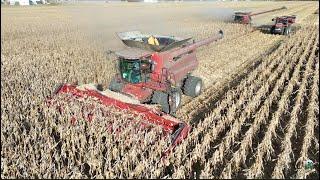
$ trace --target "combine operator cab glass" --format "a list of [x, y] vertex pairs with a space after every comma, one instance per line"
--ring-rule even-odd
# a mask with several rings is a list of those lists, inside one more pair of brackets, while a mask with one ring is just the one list
[[138, 60], [128, 60], [122, 59], [124, 60], [120, 60], [120, 72], [123, 79], [131, 83], [137, 83], [141, 82], [140, 64], [140, 61]]
[[243, 16], [236, 15], [234, 18], [234, 21], [241, 22], [243, 18]]
[[126, 81], [130, 83], [138, 83], [142, 82], [142, 81], [146, 75], [146, 73], [150, 73], [151, 71], [151, 65], [147, 61], [135, 60], [129, 60], [123, 59], [121, 60], [120, 61], [120, 71], [122, 78]]
[[279, 19], [277, 23], [287, 24], [287, 20], [285, 19]]

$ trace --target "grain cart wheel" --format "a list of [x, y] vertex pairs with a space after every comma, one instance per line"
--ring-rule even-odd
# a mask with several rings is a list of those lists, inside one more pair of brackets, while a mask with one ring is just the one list
[[201, 93], [202, 87], [202, 82], [201, 78], [192, 76], [189, 76], [185, 81], [183, 88], [183, 93], [188, 96], [192, 97], [196, 97], [197, 96]]
[[123, 83], [122, 83], [116, 80], [118, 79], [114, 78], [113, 78], [110, 83], [109, 85], [109, 89], [112, 91], [118, 92], [122, 90], [121, 89], [123, 88]]
[[152, 100], [151, 100], [153, 104], [159, 104], [161, 107], [162, 111], [166, 113], [170, 113], [169, 101], [168, 100], [169, 95], [166, 93], [159, 91], [154, 91], [152, 98]]

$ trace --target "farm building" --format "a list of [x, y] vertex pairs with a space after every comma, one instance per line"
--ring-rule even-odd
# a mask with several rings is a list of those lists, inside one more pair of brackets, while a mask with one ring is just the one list
[[158, 0], [125, 0], [128, 2], [158, 2]]
[[144, 0], [144, 2], [151, 2], [154, 3], [159, 1], [157, 0]]
[[29, 5], [29, 0], [10, 0], [9, 3], [11, 5]]
[[44, 0], [9, 0], [9, 4], [12, 5], [33, 5], [40, 4], [44, 4], [47, 2]]

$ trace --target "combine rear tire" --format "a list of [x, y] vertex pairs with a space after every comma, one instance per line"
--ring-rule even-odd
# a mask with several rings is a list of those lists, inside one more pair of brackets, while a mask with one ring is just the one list
[[109, 86], [109, 88], [111, 91], [120, 92], [123, 87], [123, 83], [119, 82], [118, 82], [116, 78], [113, 78], [110, 83]]
[[189, 76], [185, 81], [183, 88], [183, 93], [188, 96], [192, 97], [196, 97], [200, 94], [202, 89], [202, 84], [203, 86], [201, 78], [196, 77], [192, 76]]

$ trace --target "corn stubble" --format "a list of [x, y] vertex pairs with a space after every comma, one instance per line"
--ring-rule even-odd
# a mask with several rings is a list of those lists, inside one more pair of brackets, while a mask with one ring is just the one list
[[[62, 107], [61, 112], [52, 106], [48, 106], [45, 102], [54, 89], [54, 86], [62, 82], [95, 83], [108, 84], [115, 71], [113, 57], [105, 57], [103, 48], [87, 43], [85, 35], [69, 26], [67, 22], [56, 22], [56, 26], [52, 27], [51, 23], [37, 22], [32, 26], [21, 27], [15, 23], [6, 23], [1, 31], [1, 116], [1, 178], [8, 178], [196, 178], [306, 178], [319, 176], [317, 169], [305, 169], [304, 164], [308, 159], [315, 160], [319, 152], [318, 136], [319, 128], [319, 31], [317, 16], [311, 15], [302, 22], [301, 29], [289, 38], [263, 34], [259, 32], [251, 32], [250, 28], [241, 25], [216, 22], [211, 24], [199, 23], [189, 25], [190, 32], [195, 33], [199, 39], [209, 36], [212, 31], [222, 27], [228, 36], [223, 40], [214, 45], [199, 49], [200, 68], [194, 73], [204, 78], [206, 89], [200, 97], [193, 99], [184, 98], [185, 104], [178, 113], [179, 118], [189, 121], [200, 112], [195, 107], [204, 109], [210, 107], [207, 114], [197, 123], [193, 124], [193, 130], [185, 140], [166, 158], [161, 159], [163, 152], [170, 147], [170, 138], [163, 135], [161, 128], [154, 126], [149, 129], [140, 128], [141, 117], [110, 107], [104, 106], [89, 98], [84, 101], [65, 95], [59, 95], [53, 101]], [[212, 105], [217, 89], [222, 89], [235, 73], [239, 73], [256, 60], [264, 52], [276, 44], [280, 39], [285, 41], [272, 53], [262, 58], [258, 65], [247, 73], [237, 84], [229, 89]], [[306, 16], [305, 7], [298, 7], [291, 12], [302, 12]], [[36, 32], [48, 32], [42, 36], [31, 35]], [[85, 117], [89, 114], [93, 114], [93, 119], [89, 122]], [[30, 37], [20, 32], [28, 32]]]

